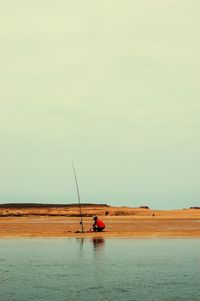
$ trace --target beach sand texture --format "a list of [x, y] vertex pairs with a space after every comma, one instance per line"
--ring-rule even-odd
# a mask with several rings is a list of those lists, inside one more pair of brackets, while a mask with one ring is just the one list
[[[0, 208], [0, 237], [91, 237], [89, 236], [117, 237], [200, 237], [200, 210], [196, 209], [170, 210], [154, 210], [139, 208], [95, 206], [84, 206], [83, 211], [84, 217], [83, 217], [85, 233], [75, 233], [81, 230], [79, 214], [79, 207], [69, 207], [67, 212], [65, 208], [53, 208], [49, 207], [39, 208], [34, 207], [17, 209], [15, 208]], [[93, 222], [92, 215], [97, 215], [105, 222], [106, 226], [105, 231], [100, 233], [88, 232]]]

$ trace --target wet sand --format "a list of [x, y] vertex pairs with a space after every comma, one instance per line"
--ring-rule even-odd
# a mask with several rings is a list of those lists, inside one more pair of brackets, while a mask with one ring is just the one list
[[93, 232], [88, 232], [93, 221], [91, 217], [83, 218], [85, 233], [76, 233], [76, 231], [80, 231], [81, 229], [79, 222], [79, 218], [75, 217], [36, 217], [32, 216], [24, 217], [0, 217], [0, 238], [35, 237], [47, 237], [51, 238], [60, 237], [200, 237], [200, 213], [187, 212], [187, 214], [168, 214], [164, 214], [163, 212], [159, 211], [156, 216], [103, 216], [101, 217], [106, 224], [106, 228], [104, 232], [99, 233]]

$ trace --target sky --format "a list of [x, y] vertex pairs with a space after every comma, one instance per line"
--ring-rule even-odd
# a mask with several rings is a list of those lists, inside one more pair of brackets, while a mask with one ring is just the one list
[[187, 208], [191, 206], [200, 206], [200, 187], [199, 183], [200, 169], [200, 81], [200, 20], [199, 16], [200, 4], [199, 0], [95, 0], [57, 0], [13, 1], [15, 0], [1, 1], [0, 20], [0, 195], [0, 203], [18, 202], [69, 203], [77, 202], [76, 190], [72, 167], [73, 160], [76, 170], [82, 202], [101, 203], [118, 206], [122, 205], [136, 207], [142, 205], [146, 205], [154, 209], [164, 209]]

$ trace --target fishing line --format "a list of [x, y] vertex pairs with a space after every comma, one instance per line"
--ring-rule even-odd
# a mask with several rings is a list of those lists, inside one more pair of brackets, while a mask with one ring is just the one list
[[75, 180], [77, 193], [79, 205], [80, 213], [80, 220], [81, 228], [81, 232], [84, 232], [83, 221], [82, 215], [82, 211], [80, 197], [79, 189], [78, 184], [76, 173], [75, 168], [72, 160], [72, 164]]

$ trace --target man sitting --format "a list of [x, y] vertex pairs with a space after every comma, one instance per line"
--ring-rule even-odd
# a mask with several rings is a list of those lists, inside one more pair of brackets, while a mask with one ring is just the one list
[[105, 226], [105, 225], [103, 221], [97, 218], [99, 217], [95, 216], [94, 218], [93, 231], [98, 232], [102, 232], [104, 230]]

